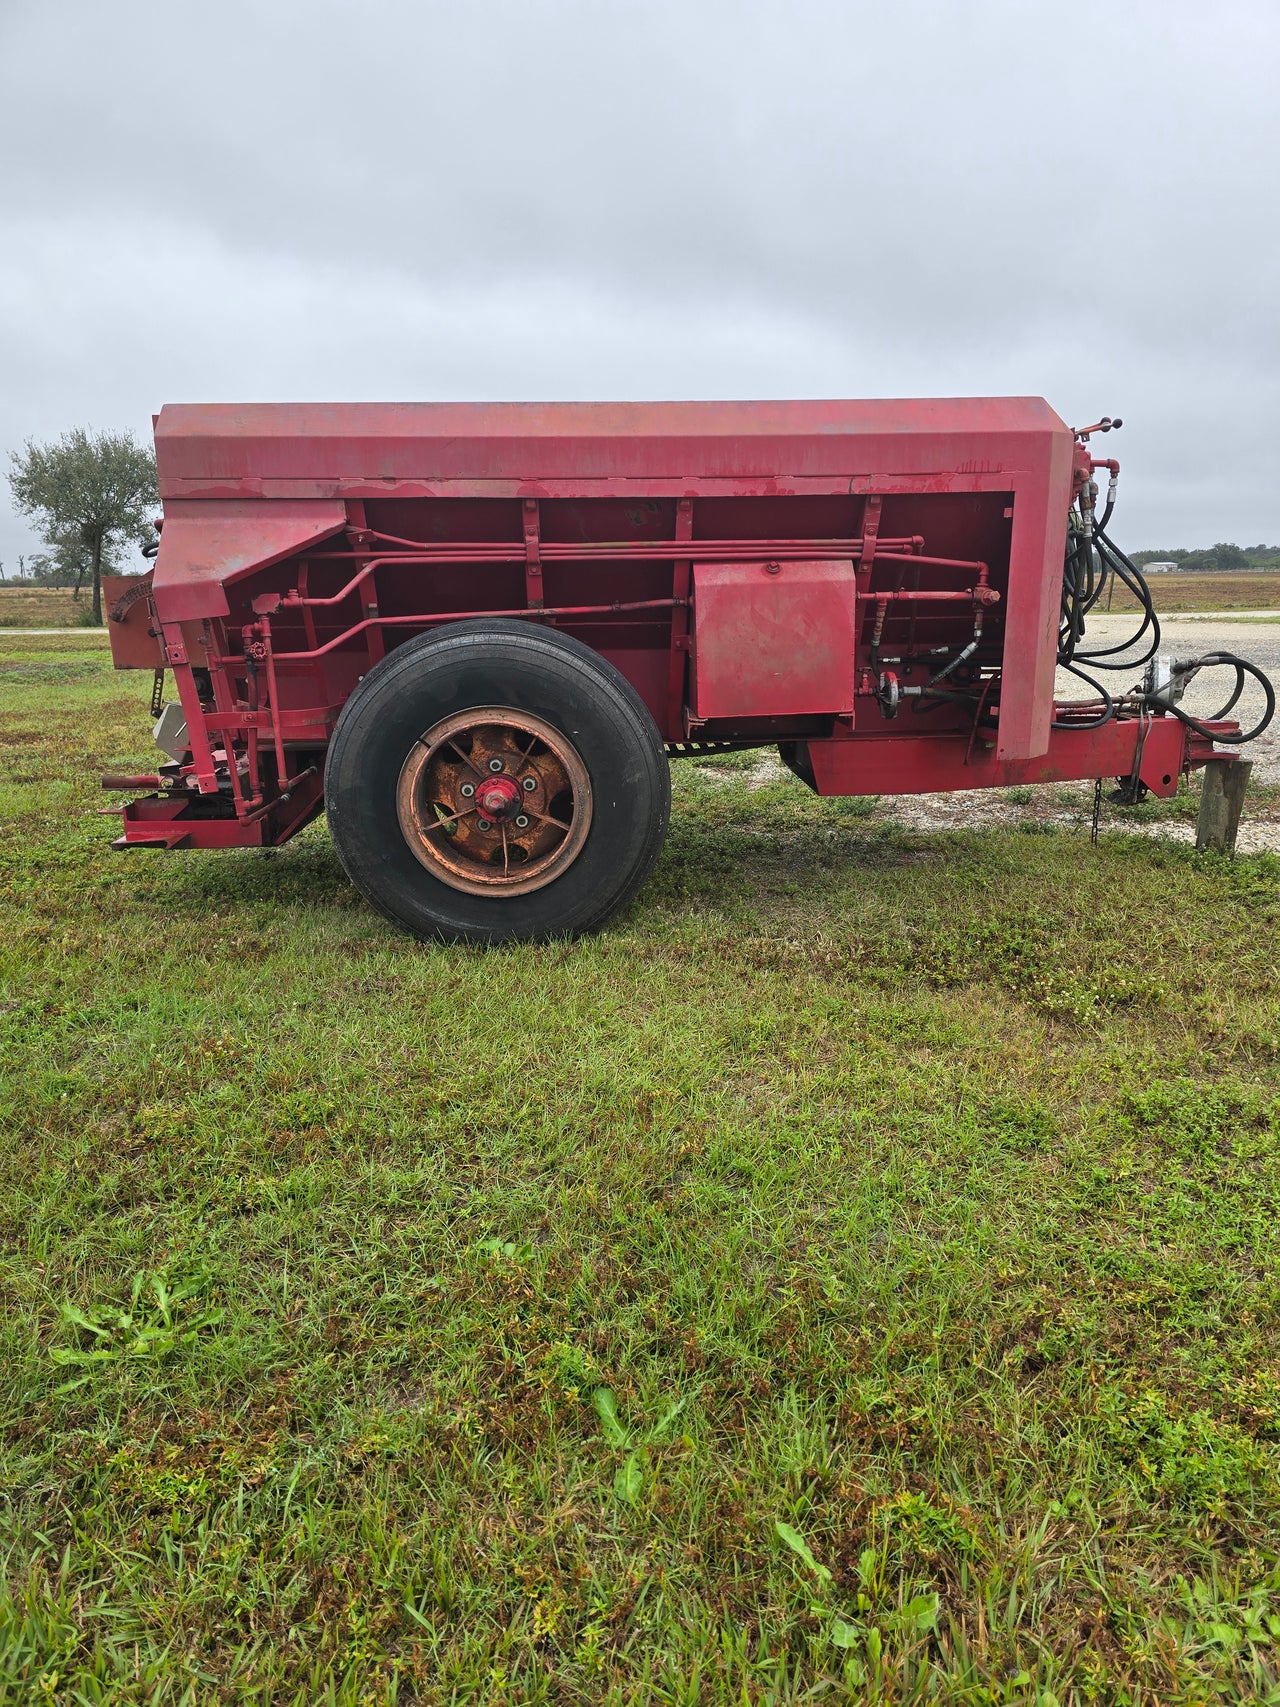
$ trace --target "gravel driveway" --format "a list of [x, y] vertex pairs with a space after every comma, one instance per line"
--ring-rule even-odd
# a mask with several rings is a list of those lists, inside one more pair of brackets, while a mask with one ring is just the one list
[[[1089, 782], [1027, 791], [992, 789], [882, 798], [876, 816], [930, 831], [967, 827], [1010, 825], [1026, 820], [1082, 830], [1089, 823], [1093, 789]], [[1280, 695], [1280, 612], [1258, 612], [1249, 621], [1227, 614], [1163, 618], [1161, 653], [1186, 659], [1214, 651], [1230, 651], [1262, 667]], [[1280, 808], [1254, 800], [1246, 805], [1237, 843], [1239, 853], [1280, 852]], [[1209, 715], [1223, 704], [1235, 681], [1230, 670], [1204, 671], [1189, 687], [1182, 703], [1191, 714]], [[1173, 819], [1145, 821], [1108, 809], [1104, 814], [1105, 828], [1185, 842], [1195, 841], [1194, 824]], [[1280, 784], [1280, 717], [1279, 713], [1269, 730], [1244, 750], [1254, 762], [1254, 779]], [[1095, 648], [1119, 643], [1136, 625], [1137, 617], [1134, 613], [1090, 617], [1085, 643]], [[1250, 684], [1232, 714], [1246, 727], [1256, 720], [1264, 702], [1261, 690]], [[1141, 680], [1141, 665], [1131, 671], [1105, 672], [1106, 685], [1124, 691]], [[1078, 680], [1060, 671], [1056, 690], [1061, 699], [1084, 697], [1086, 689]]]
[[[1161, 653], [1185, 659], [1214, 651], [1231, 651], [1264, 669], [1280, 696], [1280, 612], [1274, 621], [1242, 620], [1226, 614], [1162, 618]], [[1208, 715], [1220, 707], [1228, 696], [1235, 678], [1229, 669], [1204, 670], [1189, 686], [1181, 706], [1193, 715]], [[1256, 780], [1280, 784], [1280, 712], [1268, 730], [1245, 749], [1245, 755], [1253, 760]], [[1089, 617], [1084, 646], [1097, 647], [1116, 644], [1134, 629], [1138, 617], [1132, 613]], [[1250, 682], [1232, 714], [1245, 728], [1257, 720], [1264, 704], [1262, 690]], [[1059, 698], [1085, 697], [1085, 688], [1070, 675], [1058, 674]], [[1127, 689], [1141, 678], [1140, 666], [1130, 675], [1121, 671], [1105, 672], [1112, 680], [1104, 684]]]

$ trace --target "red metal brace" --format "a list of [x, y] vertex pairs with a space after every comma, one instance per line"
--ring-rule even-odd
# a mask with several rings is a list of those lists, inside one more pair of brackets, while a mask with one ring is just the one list
[[[673, 595], [671, 649], [669, 669], [668, 728], [674, 730], [682, 729], [685, 694], [686, 666], [691, 644], [689, 604], [692, 566], [691, 559], [676, 559], [673, 566]], [[690, 541], [693, 533], [693, 499], [684, 496], [677, 501], [675, 535], [676, 541]]]
[[523, 526], [525, 549], [525, 575], [527, 604], [532, 609], [542, 609], [545, 605], [540, 554], [540, 516], [538, 500], [526, 497], [523, 502]]
[[212, 749], [206, 729], [204, 712], [194, 678], [181, 626], [177, 624], [161, 624], [161, 633], [165, 663], [172, 669], [184, 716], [197, 786], [201, 793], [216, 793], [219, 786]]
[[873, 570], [882, 505], [882, 497], [878, 493], [867, 496], [864, 512], [858, 570], [859, 593], [864, 595], [869, 587]]

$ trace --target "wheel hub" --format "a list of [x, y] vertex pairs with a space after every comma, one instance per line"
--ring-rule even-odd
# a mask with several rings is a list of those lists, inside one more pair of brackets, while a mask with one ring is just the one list
[[521, 787], [511, 778], [504, 775], [488, 780], [478, 787], [475, 797], [478, 814], [491, 822], [514, 818], [519, 803], [523, 797]]
[[591, 788], [585, 765], [571, 742], [558, 730], [533, 714], [507, 707], [482, 707], [450, 715], [419, 737], [402, 768], [397, 791], [397, 814], [407, 843], [417, 860], [435, 876], [455, 888], [484, 895], [514, 895], [538, 889], [561, 875], [581, 852], [591, 823]]

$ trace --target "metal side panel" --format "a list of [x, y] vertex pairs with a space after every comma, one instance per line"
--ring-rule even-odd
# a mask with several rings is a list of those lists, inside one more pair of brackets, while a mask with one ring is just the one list
[[695, 720], [851, 713], [854, 704], [856, 575], [853, 562], [807, 560], [777, 563], [694, 563], [692, 714]]
[[905, 476], [931, 485], [1009, 466], [1025, 466], [1028, 443], [1069, 430], [1041, 398], [944, 398], [940, 399], [525, 403], [357, 403], [166, 405], [156, 423], [159, 487], [165, 500], [187, 497], [380, 495], [445, 493], [453, 483], [499, 482], [534, 492], [541, 483], [674, 480], [686, 492], [705, 492], [710, 480], [830, 477], [845, 491], [851, 479]]
[[1011, 762], [1037, 757], [1049, 752], [1067, 516], [1072, 494], [1073, 442], [1069, 433], [1044, 436], [1033, 445], [1034, 463], [1029, 473], [1018, 472], [1010, 481], [1015, 495], [1005, 622], [997, 757]]
[[223, 500], [167, 500], [153, 583], [154, 600], [160, 621], [171, 624], [225, 615], [229, 612], [224, 583], [249, 570], [276, 562], [337, 532], [347, 524], [346, 504], [336, 499], [292, 500], [231, 498]]

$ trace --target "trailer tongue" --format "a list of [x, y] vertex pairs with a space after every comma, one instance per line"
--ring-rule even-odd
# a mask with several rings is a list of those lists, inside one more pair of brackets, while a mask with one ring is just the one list
[[[1140, 574], [1107, 535], [1119, 465], [1092, 457], [1092, 436], [1111, 422], [1072, 433], [1039, 398], [930, 401], [684, 404], [167, 406], [155, 421], [163, 522], [152, 577], [116, 585], [109, 626], [117, 667], [154, 669], [158, 740], [170, 759], [154, 775], [103, 779], [110, 786], [150, 790], [125, 806], [119, 848], [278, 846], [324, 809], [343, 865], [370, 901], [418, 935], [489, 941], [577, 934], [598, 924], [641, 885], [660, 851], [669, 809], [668, 757], [775, 742], [786, 763], [821, 795], [903, 793], [1097, 777], [1118, 778], [1130, 795], [1174, 793], [1181, 773], [1260, 731], [1275, 705], [1267, 678], [1229, 654], [1162, 664], [1157, 620]], [[1085, 646], [1085, 620], [1113, 576], [1138, 595], [1143, 619], [1123, 663]], [[1181, 687], [1202, 666], [1234, 671], [1235, 691], [1218, 718], [1196, 722], [1180, 709]], [[1261, 681], [1268, 709], [1255, 731], [1226, 720], [1249, 674]], [[1123, 695], [1105, 690], [1096, 672], [1148, 668], [1141, 684]], [[1059, 666], [1085, 684], [1080, 700], [1054, 701]], [[1111, 476], [1105, 514], [1097, 515], [1098, 474]], [[178, 700], [162, 704], [170, 672]]]

